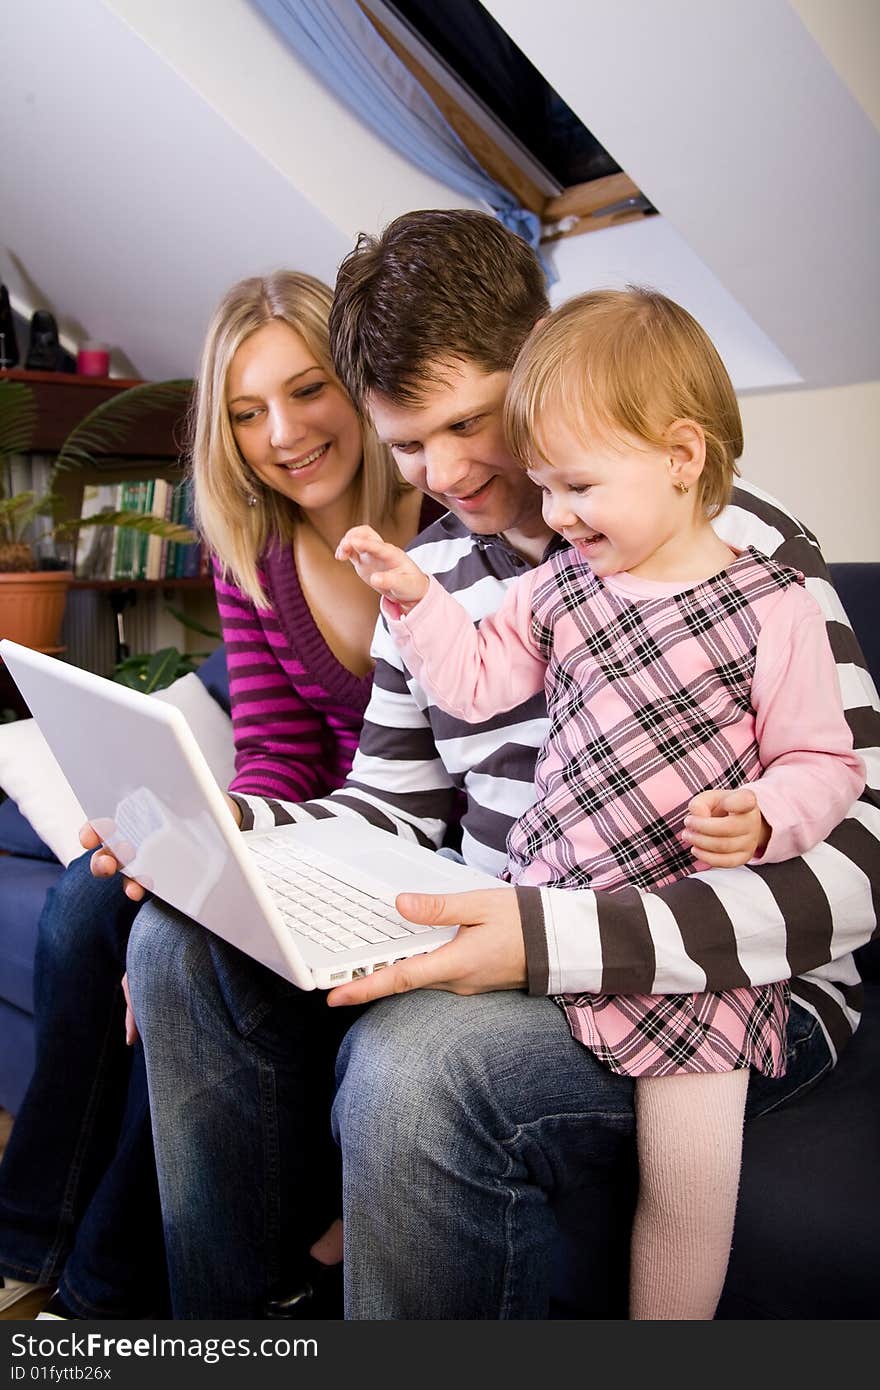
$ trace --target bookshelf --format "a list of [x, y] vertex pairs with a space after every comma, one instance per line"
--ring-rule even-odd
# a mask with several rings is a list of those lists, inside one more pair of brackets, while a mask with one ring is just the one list
[[[182, 650], [201, 650], [211, 645], [168, 615], [164, 605], [171, 600], [192, 619], [214, 629], [218, 624], [211, 575], [188, 576], [165, 574], [153, 579], [125, 577], [75, 579], [69, 593], [62, 637], [69, 661], [107, 675], [123, 643], [133, 650], [148, 651], [173, 644]], [[66, 471], [57, 475], [56, 490], [63, 499], [63, 515], [72, 519], [81, 515], [84, 489], [87, 485], [112, 485], [159, 479], [174, 484], [183, 481], [182, 457], [186, 442], [185, 406], [152, 409], [131, 426], [125, 437], [91, 466]], [[76, 425], [98, 405], [142, 382], [138, 379], [95, 378], [57, 372], [37, 372], [18, 368], [0, 370], [0, 378], [26, 383], [33, 393], [36, 406], [36, 422], [29, 454], [42, 457], [55, 455]]]
[[[62, 515], [74, 520], [81, 514], [84, 490], [87, 486], [133, 485], [158, 481], [179, 485], [183, 477], [181, 460], [185, 445], [185, 409], [156, 407], [132, 424], [123, 438], [106, 454], [96, 458], [93, 466], [67, 470], [57, 475], [54, 488], [63, 499]], [[132, 387], [145, 384], [138, 379], [95, 378], [57, 372], [38, 372], [19, 368], [0, 371], [0, 378], [28, 384], [36, 404], [36, 421], [28, 454], [46, 456], [56, 454], [77, 424], [97, 406]], [[107, 575], [108, 584], [156, 584], [162, 587], [182, 587], [183, 575], [162, 574], [150, 579], [129, 577], [124, 570], [117, 578]], [[149, 511], [149, 507], [128, 502], [129, 509]], [[103, 581], [86, 579], [89, 584]]]
[[[34, 394], [38, 414], [31, 452], [52, 454], [57, 451], [75, 425], [94, 408], [120, 392], [143, 383], [140, 379], [96, 378], [56, 372], [43, 372], [17, 368], [0, 370], [0, 378], [25, 382]], [[137, 424], [137, 428], [100, 467], [101, 474], [107, 468], [124, 470], [151, 460], [166, 466], [170, 464], [178, 466], [184, 446], [183, 418], [178, 412], [158, 410]]]
[[154, 592], [158, 590], [178, 591], [177, 590], [189, 591], [211, 590], [214, 582], [209, 574], [195, 577], [168, 577], [151, 580], [136, 580], [123, 578], [113, 579], [75, 579], [71, 586], [72, 591], [88, 591], [111, 592], [122, 589], [145, 592]]

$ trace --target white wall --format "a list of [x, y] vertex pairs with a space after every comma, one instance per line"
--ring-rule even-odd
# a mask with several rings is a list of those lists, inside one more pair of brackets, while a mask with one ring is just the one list
[[[880, 561], [880, 381], [836, 389], [754, 395], [740, 401], [746, 438], [745, 472], [760, 485], [782, 497], [818, 536], [828, 561]], [[877, 0], [790, 0], [795, 11], [875, 126], [880, 128], [880, 9]]]
[[880, 133], [787, 0], [555, 0], [485, 0], [486, 7], [643, 191], [811, 388], [876, 380], [880, 375], [878, 216], [880, 212]]
[[398, 214], [412, 208], [476, 206], [401, 157], [348, 110], [292, 52], [274, 29], [248, 0], [103, 0], [148, 46], [290, 183], [327, 216], [351, 244], [360, 230], [375, 231]]
[[[664, 217], [562, 242], [556, 254], [566, 295], [600, 283], [646, 280], [686, 304], [714, 337], [740, 395], [745, 434], [744, 474], [782, 500], [817, 534], [828, 560], [880, 560], [880, 385], [875, 364], [880, 337], [877, 232], [880, 221], [875, 134], [880, 124], [880, 5], [874, 0], [682, 0], [653, 5], [634, 0], [557, 0], [484, 0], [485, 4], [660, 208]], [[757, 393], [761, 383], [796, 384], [800, 377], [844, 385]], [[857, 215], [846, 207], [851, 192], [861, 204]]]
[[737, 391], [786, 387], [802, 383], [799, 373], [720, 281], [696, 255], [666, 218], [654, 216], [592, 233], [565, 238], [556, 243], [553, 258], [560, 277], [550, 294], [553, 304], [590, 289], [619, 288], [632, 282], [659, 290], [685, 306], [704, 327], [716, 344]]
[[70, 345], [89, 337], [112, 345], [112, 373], [156, 378], [193, 375], [207, 320], [222, 291], [239, 278], [290, 265], [331, 282], [360, 229], [371, 230], [409, 207], [461, 205], [460, 197], [409, 165], [368, 131], [288, 55], [247, 0], [32, 0], [0, 2], [3, 155], [0, 159], [0, 274], [18, 310], [28, 317], [36, 307], [53, 311]]
[[817, 535], [828, 561], [880, 561], [880, 469], [877, 450], [880, 437], [880, 382], [810, 391], [801, 390], [748, 396], [740, 399], [745, 441], [742, 474], [779, 498]]
[[876, 127], [880, 128], [880, 7], [875, 0], [790, 0], [792, 7]]

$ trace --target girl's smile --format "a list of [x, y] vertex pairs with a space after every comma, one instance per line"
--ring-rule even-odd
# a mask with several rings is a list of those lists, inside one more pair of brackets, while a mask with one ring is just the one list
[[657, 580], [688, 578], [694, 569], [715, 572], [730, 560], [727, 548], [720, 545], [700, 505], [697, 484], [705, 456], [702, 433], [688, 421], [673, 422], [666, 447], [660, 448], [623, 432], [591, 432], [587, 439], [557, 418], [540, 429], [540, 446], [550, 463], [539, 457], [529, 468], [529, 475], [541, 490], [544, 520], [580, 553], [599, 577], [626, 572]]

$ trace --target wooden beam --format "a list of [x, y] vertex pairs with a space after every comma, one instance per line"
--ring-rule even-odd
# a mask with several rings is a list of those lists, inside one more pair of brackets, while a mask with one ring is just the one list
[[370, 10], [358, 0], [359, 6], [377, 31], [435, 103], [460, 138], [485, 171], [516, 198], [522, 206], [544, 218], [546, 196], [537, 186], [460, 106], [446, 90]]
[[623, 172], [565, 188], [562, 193], [546, 202], [543, 215], [545, 222], [558, 221], [573, 215], [583, 218], [589, 217], [599, 210], [629, 198], [641, 196], [639, 187]]
[[634, 199], [642, 200], [643, 196], [635, 183], [623, 172], [592, 181], [572, 186], [547, 202], [542, 219], [545, 225], [541, 239], [543, 243], [552, 242], [568, 236], [578, 235], [639, 219], [647, 214], [644, 206], [626, 206]]

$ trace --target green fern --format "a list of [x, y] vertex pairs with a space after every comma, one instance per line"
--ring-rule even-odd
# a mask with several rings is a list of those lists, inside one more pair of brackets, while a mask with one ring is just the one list
[[[149, 382], [128, 388], [97, 406], [74, 427], [62, 445], [54, 461], [48, 495], [38, 499], [32, 491], [8, 496], [6, 457], [31, 450], [37, 416], [36, 399], [28, 383], [0, 378], [0, 541], [19, 542], [36, 516], [50, 516], [55, 520], [64, 501], [53, 491], [57, 473], [84, 467], [95, 467], [100, 459], [125, 443], [135, 425], [157, 411], [180, 411], [190, 399], [194, 383], [189, 379]], [[188, 545], [198, 539], [188, 527], [154, 516], [120, 510], [112, 513], [104, 512], [86, 519], [76, 518], [54, 525], [51, 535], [67, 540], [82, 527], [100, 525], [130, 529]]]
[[157, 535], [170, 541], [186, 544], [193, 543], [197, 538], [193, 531], [181, 524], [169, 521], [153, 515], [132, 511], [112, 511], [106, 510], [87, 518], [75, 518], [59, 523], [52, 534], [62, 538], [85, 527], [110, 526], [132, 530], [150, 535]]
[[24, 383], [8, 379], [0, 379], [0, 460], [10, 454], [24, 452], [30, 447], [37, 418], [36, 405], [32, 390]]
[[26, 491], [9, 498], [0, 497], [0, 541], [13, 544], [21, 542], [28, 527], [37, 516], [51, 515], [61, 499], [52, 494], [40, 497], [32, 491]]
[[147, 693], [166, 688], [181, 676], [195, 671], [206, 653], [182, 654], [175, 648], [164, 648], [153, 653], [136, 654], [124, 659], [114, 670], [112, 679], [118, 683]]

